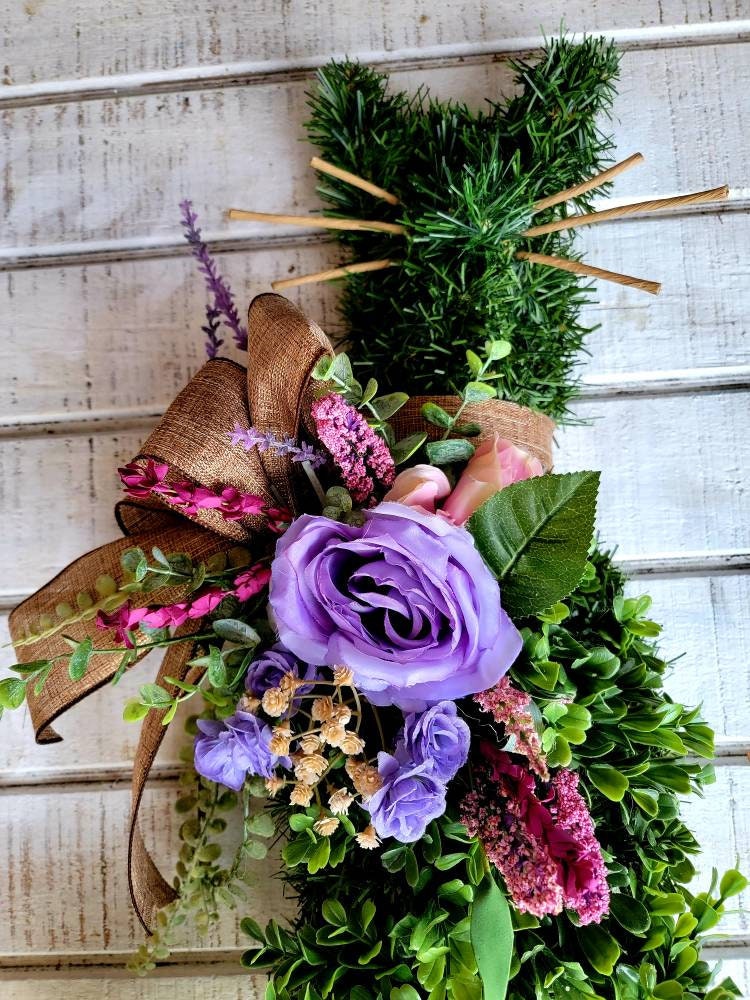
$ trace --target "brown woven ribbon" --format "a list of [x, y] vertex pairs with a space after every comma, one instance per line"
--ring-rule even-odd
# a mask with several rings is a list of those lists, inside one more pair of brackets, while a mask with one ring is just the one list
[[[224, 358], [207, 362], [179, 395], [145, 443], [137, 459], [151, 458], [169, 464], [170, 476], [208, 487], [229, 486], [264, 497], [270, 506], [284, 504], [296, 512], [298, 491], [295, 467], [289, 457], [232, 446], [228, 434], [236, 424], [295, 439], [305, 427], [315, 387], [309, 376], [318, 360], [332, 349], [324, 333], [289, 302], [276, 294], [257, 296], [249, 310], [248, 370]], [[176, 513], [164, 501], [152, 497], [118, 503], [115, 514], [124, 536], [80, 557], [12, 612], [9, 620], [13, 642], [23, 639], [42, 617], [51, 615], [61, 603], [75, 607], [78, 594], [90, 591], [100, 576], [121, 577], [120, 556], [135, 545], [149, 552], [154, 545], [167, 552], [187, 552], [196, 562], [240, 543], [251, 548], [263, 528], [263, 520], [250, 516], [239, 522], [226, 521], [216, 510], [202, 510], [192, 517]], [[137, 818], [146, 780], [166, 730], [158, 712], [149, 712], [142, 725], [132, 777], [128, 867], [131, 896], [139, 918], [147, 930], [157, 910], [176, 897], [174, 891], [159, 872], [143, 842]], [[29, 706], [37, 741], [43, 744], [61, 740], [51, 725], [58, 716], [113, 678], [122, 657], [119, 653], [95, 655], [82, 681], [71, 681], [64, 662], [59, 662], [39, 695], [28, 692]], [[507, 402], [494, 401], [466, 406], [464, 418], [482, 425], [482, 438], [496, 432], [537, 456], [548, 470], [551, 466], [552, 420]], [[156, 679], [169, 690], [165, 676], [188, 680], [201, 669], [188, 667], [194, 651], [190, 642], [168, 647]], [[21, 662], [48, 659], [70, 651], [60, 631], [16, 648]], [[398, 439], [419, 430], [436, 433], [419, 415], [425, 398], [413, 397], [392, 421]], [[61, 630], [77, 641], [97, 634], [93, 611]], [[178, 595], [167, 587], [154, 593], [156, 603], [168, 603]], [[459, 404], [455, 397], [433, 397], [450, 412]]]

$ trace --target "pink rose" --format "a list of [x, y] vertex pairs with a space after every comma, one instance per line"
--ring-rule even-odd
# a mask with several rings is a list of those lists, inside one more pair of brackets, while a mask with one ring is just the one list
[[456, 486], [445, 503], [443, 509], [457, 525], [463, 525], [483, 503], [500, 490], [513, 483], [543, 474], [544, 470], [542, 463], [527, 452], [495, 434], [480, 445], [468, 463]]
[[398, 473], [390, 490], [384, 497], [384, 501], [395, 501], [413, 507], [418, 507], [429, 513], [435, 513], [437, 501], [447, 497], [451, 489], [450, 484], [445, 474], [439, 468], [426, 464], [419, 464]]

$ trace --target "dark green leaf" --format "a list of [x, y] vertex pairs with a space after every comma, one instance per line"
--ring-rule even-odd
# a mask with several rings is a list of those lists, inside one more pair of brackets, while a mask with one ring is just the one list
[[453, 423], [453, 418], [444, 408], [433, 402], [428, 402], [422, 405], [421, 412], [423, 417], [430, 423], [444, 429], [451, 427]]
[[640, 901], [622, 893], [613, 893], [610, 899], [610, 915], [626, 930], [635, 935], [643, 934], [650, 928], [650, 916], [648, 910]]
[[422, 446], [426, 441], [428, 436], [426, 432], [418, 432], [398, 441], [391, 449], [391, 453], [395, 464], [399, 465], [411, 458]]
[[407, 394], [403, 392], [396, 392], [373, 399], [371, 405], [376, 410], [379, 420], [386, 420], [400, 410], [405, 404], [409, 398]]
[[508, 486], [484, 503], [470, 520], [468, 526], [476, 541], [478, 549], [503, 584], [503, 604], [510, 615], [525, 616], [546, 609], [569, 594], [579, 582], [586, 567], [587, 555], [593, 532], [599, 476], [595, 471], [536, 477]]
[[621, 953], [620, 947], [612, 936], [600, 926], [595, 924], [591, 924], [578, 928], [577, 936], [583, 951], [591, 965], [596, 971], [605, 976], [611, 976]]

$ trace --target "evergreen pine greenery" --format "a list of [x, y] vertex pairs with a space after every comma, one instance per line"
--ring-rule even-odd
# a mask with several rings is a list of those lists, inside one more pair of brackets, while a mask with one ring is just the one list
[[[398, 258], [403, 266], [348, 279], [341, 304], [357, 363], [389, 390], [442, 393], [463, 377], [464, 351], [487, 338], [507, 340], [513, 345], [498, 385], [498, 395], [561, 418], [576, 390], [572, 375], [587, 329], [577, 317], [592, 293], [572, 274], [515, 260], [519, 248], [576, 258], [574, 233], [560, 232], [530, 240], [518, 235], [530, 225], [533, 203], [597, 173], [613, 145], [598, 129], [597, 118], [611, 109], [619, 58], [611, 42], [587, 37], [580, 46], [563, 39], [551, 43], [538, 63], [514, 62], [518, 95], [489, 104], [487, 111], [476, 114], [461, 103], [433, 101], [424, 90], [412, 96], [392, 91], [385, 76], [353, 62], [333, 63], [320, 71], [317, 91], [311, 96], [308, 134], [325, 159], [372, 181], [397, 195], [402, 203], [393, 207], [326, 175], [319, 190], [331, 215], [400, 222], [408, 228], [406, 237], [370, 232], [342, 232], [339, 238], [353, 261]], [[573, 208], [591, 210], [591, 193], [533, 216], [535, 224], [562, 217]]]

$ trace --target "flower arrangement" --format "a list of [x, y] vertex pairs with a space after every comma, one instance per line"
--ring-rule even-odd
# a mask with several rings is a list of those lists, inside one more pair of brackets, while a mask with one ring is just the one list
[[[115, 682], [153, 648], [167, 651], [158, 677], [123, 708], [126, 720], [144, 722], [135, 775], [129, 858], [134, 905], [151, 935], [132, 962], [143, 973], [166, 956], [188, 915], [205, 931], [222, 905], [243, 905], [247, 859], [265, 857], [271, 837], [281, 841], [281, 873], [300, 904], [294, 925], [241, 923], [252, 940], [244, 964], [269, 971], [267, 1000], [499, 1000], [503, 998], [728, 999], [738, 992], [730, 979], [717, 984], [700, 954], [700, 940], [747, 881], [734, 870], [697, 895], [687, 889], [697, 845], [679, 817], [678, 798], [711, 780], [712, 734], [697, 712], [667, 698], [648, 598], [625, 598], [623, 577], [593, 539], [599, 474], [551, 472], [551, 419], [506, 398], [541, 404], [549, 377], [548, 410], [559, 417], [572, 391], [567, 378], [582, 328], [571, 322], [554, 357], [526, 367], [530, 316], [500, 336], [501, 319], [493, 306], [488, 330], [468, 341], [476, 314], [457, 335], [451, 294], [439, 305], [435, 328], [450, 345], [450, 396], [409, 397], [388, 362], [385, 394], [373, 369], [362, 385], [356, 355], [334, 354], [322, 332], [279, 296], [259, 296], [245, 328], [185, 201], [182, 221], [210, 293], [206, 325], [208, 363], [177, 399], [138, 456], [119, 471], [126, 495], [117, 516], [128, 537], [90, 553], [15, 611], [10, 624], [21, 660], [0, 687], [5, 710], [28, 701], [42, 742], [54, 740], [54, 717], [109, 678]], [[165, 728], [192, 698], [190, 765], [178, 807], [185, 816], [177, 874], [171, 887], [156, 871], [137, 828], [142, 787]], [[324, 72], [312, 116], [318, 136], [336, 109], [354, 129], [346, 103], [359, 85], [373, 118], [421, 116], [422, 108], [385, 95], [375, 76], [349, 65]], [[595, 74], [601, 104], [616, 68], [612, 51], [591, 39], [579, 49], [563, 41], [552, 46], [536, 80], [575, 81], [575, 65]], [[574, 277], [558, 269], [544, 291], [546, 315], [573, 318], [580, 302]], [[249, 355], [248, 372], [217, 357], [221, 318]], [[409, 388], [440, 381], [436, 337], [408, 377]], [[222, 864], [223, 811], [235, 809], [241, 829], [232, 861]], [[595, 165], [603, 145], [583, 116], [583, 139], [575, 172]], [[360, 278], [347, 291], [346, 315], [355, 316]], [[399, 147], [381, 145], [392, 178]], [[505, 110], [507, 122], [524, 118], [522, 101]], [[556, 171], [571, 168], [560, 136]], [[432, 119], [457, 113], [431, 104]], [[388, 353], [382, 336], [368, 356]], [[481, 118], [493, 155], [500, 149]], [[359, 300], [365, 317], [372, 290]]]

